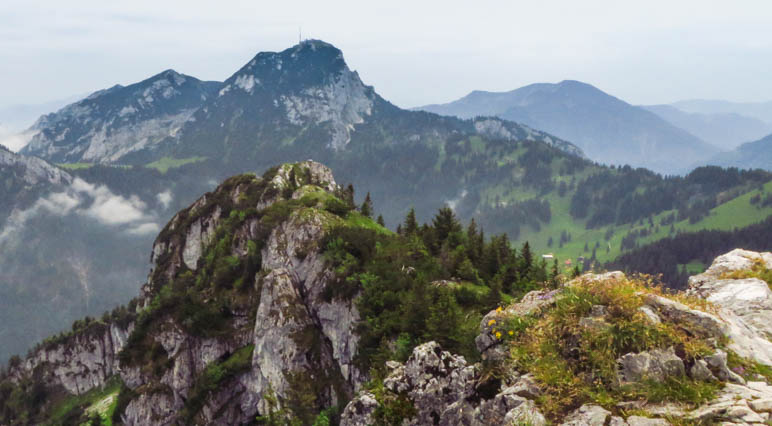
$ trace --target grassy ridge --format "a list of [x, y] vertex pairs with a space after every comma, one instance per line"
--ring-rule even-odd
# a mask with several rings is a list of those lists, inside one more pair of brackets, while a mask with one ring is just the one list
[[[762, 207], [749, 203], [752, 197], [759, 194], [772, 192], [772, 181], [763, 185], [763, 190], [755, 189], [728, 201], [710, 210], [710, 214], [695, 223], [690, 223], [688, 219], [673, 223], [673, 233], [669, 225], [660, 225], [664, 218], [672, 214], [677, 214], [676, 210], [668, 210], [653, 216], [654, 229], [650, 228], [648, 222], [623, 225], [610, 225], [594, 229], [586, 229], [586, 220], [574, 220], [569, 213], [570, 196], [559, 197], [555, 192], [543, 197], [550, 202], [552, 209], [552, 221], [537, 231], [525, 227], [518, 240], [530, 242], [532, 248], [538, 253], [552, 253], [561, 260], [571, 259], [575, 261], [578, 256], [590, 257], [597, 241], [599, 247], [596, 253], [598, 261], [605, 262], [613, 260], [622, 253], [621, 246], [622, 238], [632, 231], [650, 230], [650, 235], [637, 239], [640, 245], [651, 243], [679, 232], [690, 232], [702, 230], [729, 230], [750, 225], [761, 221], [772, 214], [772, 206]], [[571, 240], [559, 248], [559, 238], [562, 230], [571, 234]], [[690, 271], [696, 272], [700, 269], [697, 264], [689, 264]], [[550, 248], [546, 242], [553, 237], [553, 244]], [[611, 238], [607, 240], [605, 236], [611, 232]], [[584, 251], [585, 242], [590, 250]]]

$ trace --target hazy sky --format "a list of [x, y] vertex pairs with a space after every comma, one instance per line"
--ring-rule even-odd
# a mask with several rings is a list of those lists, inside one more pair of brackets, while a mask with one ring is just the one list
[[512, 1], [504, 0], [450, 1], [397, 0], [381, 1], [210, 1], [1, 0], [0, 5], [0, 106], [21, 103], [39, 103], [89, 92], [116, 84], [133, 83], [168, 68], [204, 79], [224, 80], [261, 50], [278, 51], [297, 43], [299, 25], [305, 37], [320, 38], [341, 48], [350, 67], [383, 96], [402, 107], [450, 101], [476, 89], [505, 91], [536, 82], [555, 82], [565, 79], [583, 80], [631, 103], [661, 103], [688, 98], [719, 98], [737, 101], [772, 100], [772, 1], [618, 1]]

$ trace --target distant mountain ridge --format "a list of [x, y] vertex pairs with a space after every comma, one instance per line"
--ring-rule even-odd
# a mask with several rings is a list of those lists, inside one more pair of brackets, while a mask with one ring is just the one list
[[440, 114], [467, 117], [482, 115], [493, 115], [538, 128], [575, 143], [593, 160], [609, 164], [628, 164], [638, 167], [644, 167], [663, 173], [684, 172], [683, 158], [690, 158], [696, 161], [707, 158], [718, 151], [715, 147], [676, 127], [650, 112], [609, 95], [588, 84], [577, 81], [567, 80], [556, 84], [538, 83], [507, 92], [491, 92], [475, 91], [456, 101], [446, 104], [425, 106], [420, 109]]
[[20, 152], [26, 155], [35, 155], [57, 163], [80, 162], [115, 162], [132, 152], [154, 146], [166, 137], [172, 135], [185, 123], [207, 98], [221, 86], [219, 82], [204, 82], [169, 69], [141, 82], [127, 86], [118, 85], [97, 92], [54, 113], [42, 116], [30, 129], [38, 132]]
[[683, 100], [669, 104], [683, 111], [691, 113], [712, 114], [733, 113], [755, 118], [768, 123], [772, 123], [772, 101], [762, 102], [735, 102], [723, 100], [703, 99], [694, 99], [690, 100]]
[[[266, 165], [271, 162], [261, 157], [268, 155], [279, 161], [302, 159], [311, 154], [324, 158], [338, 156], [350, 143], [368, 139], [368, 143], [391, 144], [424, 142], [437, 143], [453, 132], [486, 134], [491, 137], [518, 138], [538, 140], [575, 155], [583, 155], [580, 149], [567, 142], [533, 129], [512, 123], [480, 126], [474, 122], [428, 116], [400, 109], [385, 100], [363, 83], [356, 72], [349, 69], [340, 50], [320, 40], [307, 40], [281, 52], [261, 52], [224, 82], [203, 82], [170, 70], [131, 86], [118, 86], [95, 93], [83, 100], [41, 118], [32, 128], [40, 132], [22, 152], [28, 155], [36, 155], [56, 163], [90, 162], [99, 163], [146, 164], [166, 156], [219, 158], [226, 162], [253, 165], [256, 158]], [[302, 157], [286, 157], [302, 150]]]
[[734, 150], [718, 154], [706, 162], [709, 164], [725, 167], [734, 167], [752, 169], [757, 168], [772, 171], [772, 134], [767, 136], [756, 141], [744, 143]]
[[772, 124], [751, 116], [743, 115], [736, 112], [724, 112], [708, 113], [686, 112], [672, 105], [650, 105], [643, 108], [654, 113], [675, 126], [683, 129], [705, 141], [725, 150], [731, 150], [746, 142], [759, 139], [772, 132]]

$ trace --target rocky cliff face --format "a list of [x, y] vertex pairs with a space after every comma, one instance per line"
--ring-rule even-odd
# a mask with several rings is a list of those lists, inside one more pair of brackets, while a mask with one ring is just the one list
[[35, 132], [29, 144], [22, 149], [22, 154], [39, 156], [55, 162], [85, 162], [108, 163], [117, 162], [130, 153], [142, 150], [151, 150], [163, 139], [174, 135], [199, 107], [216, 91], [220, 84], [200, 81], [192, 77], [180, 74], [172, 70], [167, 70], [144, 81], [124, 87], [119, 85], [95, 93], [54, 113], [42, 116], [29, 130]]
[[[624, 386], [646, 386], [653, 381], [673, 386], [674, 380], [716, 384], [716, 391], [699, 403], [652, 401], [636, 398], [617, 400], [615, 404], [602, 406], [583, 397], [573, 401], [586, 401], [580, 407], [550, 416], [552, 422], [565, 425], [668, 425], [673, 421], [706, 424], [767, 424], [772, 410], [772, 388], [769, 376], [758, 373], [771, 365], [769, 346], [770, 284], [758, 278], [747, 277], [772, 268], [772, 254], [752, 252], [738, 249], [717, 258], [706, 272], [691, 278], [688, 295], [700, 298], [676, 300], [655, 292], [641, 292], [637, 311], [630, 318], [661, 330], [669, 324], [685, 330], [692, 336], [704, 336], [707, 347], [697, 356], [689, 356], [682, 345], [628, 353], [616, 359], [617, 373], [611, 389], [630, 389]], [[401, 424], [477, 425], [498, 424], [548, 424], [542, 408], [555, 409], [545, 404], [555, 397], [541, 370], [527, 371], [516, 353], [528, 349], [507, 344], [506, 329], [520, 321], [563, 309], [582, 294], [582, 288], [607, 288], [604, 283], [614, 286], [628, 282], [620, 271], [597, 275], [586, 275], [556, 290], [542, 290], [529, 293], [519, 303], [492, 311], [483, 318], [476, 342], [484, 363], [470, 365], [464, 358], [444, 351], [434, 341], [418, 346], [405, 364], [388, 362], [389, 373], [377, 394], [370, 391], [362, 392], [346, 406], [341, 425], [368, 425], [382, 420], [386, 414], [401, 410]], [[586, 333], [601, 333], [622, 325], [613, 321], [618, 305], [593, 305], [576, 323]], [[580, 351], [579, 347], [562, 349], [569, 352]], [[742, 365], [734, 366], [739, 359], [745, 359]]]
[[83, 329], [40, 346], [24, 361], [15, 363], [9, 376], [17, 384], [31, 379], [63, 394], [83, 394], [99, 387], [117, 375], [125, 385], [120, 417], [125, 424], [239, 424], [252, 422], [256, 416], [279, 412], [303, 418], [302, 410], [315, 413], [324, 408], [347, 402], [365, 378], [352, 362], [358, 345], [354, 327], [359, 315], [349, 301], [329, 300], [323, 295], [332, 275], [321, 252], [324, 233], [344, 220], [327, 210], [324, 205], [346, 205], [335, 196], [340, 192], [329, 169], [310, 161], [274, 168], [261, 178], [245, 175], [232, 178], [175, 216], [161, 233], [153, 246], [152, 258], [154, 266], [139, 298], [132, 302], [129, 311], [91, 322]]

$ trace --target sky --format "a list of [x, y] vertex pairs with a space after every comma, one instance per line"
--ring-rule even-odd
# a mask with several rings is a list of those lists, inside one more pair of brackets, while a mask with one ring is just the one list
[[296, 44], [300, 27], [304, 38], [319, 38], [340, 47], [349, 66], [381, 95], [401, 107], [448, 102], [475, 90], [506, 91], [537, 82], [556, 82], [566, 79], [582, 80], [632, 104], [655, 104], [695, 98], [748, 102], [772, 100], [772, 1], [691, 1], [687, 0], [607, 1], [434, 0], [344, 1], [205, 1], [3, 0], [0, 4], [0, 106], [50, 102], [112, 86], [137, 82], [168, 68], [203, 79], [223, 81], [260, 51], [278, 51]]

